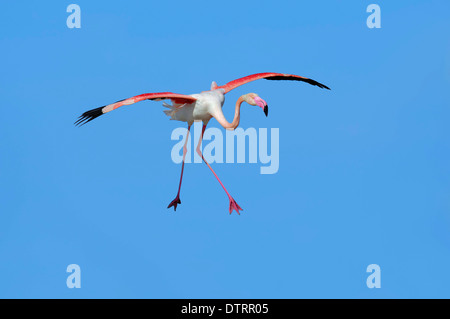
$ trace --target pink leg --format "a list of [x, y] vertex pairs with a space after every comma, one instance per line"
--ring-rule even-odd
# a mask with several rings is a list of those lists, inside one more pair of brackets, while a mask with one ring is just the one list
[[231, 214], [233, 210], [237, 210], [236, 211], [240, 216], [239, 210], [243, 210], [236, 202], [233, 198], [228, 192], [225, 187], [220, 180], [215, 172], [210, 165], [205, 159], [202, 154], [200, 147], [203, 137], [204, 132], [206, 128], [206, 125], [203, 125], [202, 131], [197, 147], [196, 151], [212, 172], [222, 187], [225, 191], [228, 197], [230, 202], [229, 209], [229, 213]]
[[183, 147], [183, 157], [181, 173], [178, 191], [176, 198], [173, 200], [171, 202], [168, 206], [168, 208], [172, 207], [173, 206], [174, 207], [174, 211], [176, 211], [177, 205], [180, 204], [181, 204], [180, 198], [179, 198], [181, 187], [184, 169], [185, 161], [185, 157], [187, 152], [187, 148], [186, 146], [188, 141], [190, 129], [191, 125], [188, 125], [188, 129], [185, 143]]

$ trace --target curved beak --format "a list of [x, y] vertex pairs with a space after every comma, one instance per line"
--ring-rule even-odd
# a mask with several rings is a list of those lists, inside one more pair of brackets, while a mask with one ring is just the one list
[[268, 115], [268, 105], [266, 101], [259, 97], [255, 97], [254, 99], [256, 104], [263, 109], [264, 112], [267, 118]]

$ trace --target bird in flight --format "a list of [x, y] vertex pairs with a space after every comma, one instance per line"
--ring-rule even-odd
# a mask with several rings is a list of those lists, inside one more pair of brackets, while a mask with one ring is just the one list
[[186, 122], [188, 126], [187, 134], [183, 150], [183, 158], [180, 178], [177, 195], [168, 206], [168, 208], [173, 207], [176, 212], [177, 205], [181, 204], [180, 197], [180, 193], [185, 161], [187, 150], [186, 146], [189, 136], [190, 129], [194, 121], [203, 121], [202, 132], [197, 146], [196, 151], [212, 172], [226, 193], [229, 199], [229, 213], [231, 214], [234, 210], [239, 214], [242, 209], [236, 202], [226, 189], [213, 169], [203, 156], [200, 147], [204, 132], [209, 121], [214, 117], [225, 129], [234, 130], [239, 125], [240, 119], [240, 108], [243, 101], [251, 105], [260, 107], [267, 117], [268, 113], [268, 105], [258, 94], [250, 93], [242, 95], [237, 101], [235, 107], [235, 114], [231, 123], [225, 119], [222, 109], [225, 99], [225, 94], [242, 85], [259, 79], [274, 80], [283, 80], [300, 81], [329, 90], [327, 86], [311, 79], [300, 76], [290, 74], [274, 73], [258, 73], [234, 80], [224, 85], [219, 86], [213, 81], [209, 91], [204, 91], [198, 94], [185, 95], [168, 92], [142, 94], [107, 105], [84, 112], [74, 124], [78, 126], [81, 126], [104, 114], [114, 110], [122, 106], [129, 105], [146, 100], [160, 101], [170, 99], [173, 104], [162, 103], [168, 109], [163, 112], [173, 120]]

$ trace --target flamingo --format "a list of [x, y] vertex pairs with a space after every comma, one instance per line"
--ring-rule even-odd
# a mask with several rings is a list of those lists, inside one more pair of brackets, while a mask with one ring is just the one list
[[224, 190], [228, 197], [229, 201], [229, 214], [235, 211], [240, 215], [241, 208], [227, 190], [213, 169], [203, 156], [200, 147], [206, 127], [211, 118], [215, 118], [226, 130], [234, 130], [239, 125], [240, 119], [240, 108], [243, 101], [250, 105], [260, 107], [264, 112], [267, 117], [268, 113], [268, 103], [255, 93], [250, 93], [240, 96], [235, 105], [235, 113], [232, 123], [228, 122], [225, 118], [222, 109], [225, 99], [225, 94], [242, 85], [259, 79], [274, 80], [282, 80], [301, 81], [322, 88], [330, 90], [327, 86], [311, 79], [296, 75], [277, 73], [258, 73], [234, 80], [224, 85], [219, 86], [213, 81], [209, 91], [204, 91], [198, 94], [185, 95], [168, 92], [152, 93], [142, 94], [107, 105], [84, 112], [74, 124], [77, 126], [81, 126], [104, 114], [114, 110], [125, 105], [130, 105], [145, 100], [160, 101], [170, 99], [172, 104], [163, 103], [163, 106], [169, 109], [163, 112], [173, 120], [188, 122], [187, 134], [183, 149], [183, 157], [180, 177], [177, 195], [170, 203], [167, 208], [173, 207], [176, 212], [177, 205], [181, 204], [180, 193], [184, 169], [185, 159], [187, 149], [186, 145], [188, 140], [191, 127], [194, 121], [202, 121], [203, 125], [196, 151], [214, 175]]

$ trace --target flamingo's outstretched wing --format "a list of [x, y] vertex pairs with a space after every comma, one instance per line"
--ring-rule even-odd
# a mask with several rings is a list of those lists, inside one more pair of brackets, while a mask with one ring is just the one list
[[100, 116], [106, 113], [125, 105], [129, 105], [145, 100], [149, 100], [158, 101], [167, 99], [171, 99], [174, 104], [189, 104], [194, 103], [197, 99], [191, 96], [187, 95], [178, 94], [169, 92], [162, 92], [160, 93], [150, 93], [138, 95], [130, 98], [115, 102], [115, 103], [104, 106], [97, 108], [84, 112], [74, 124], [79, 126], [83, 125]]
[[234, 80], [222, 86], [217, 87], [217, 89], [224, 89], [226, 93], [246, 83], [260, 79], [275, 80], [281, 80], [302, 81], [316, 86], [330, 90], [327, 86], [316, 81], [311, 79], [295, 75], [278, 73], [258, 73]]

